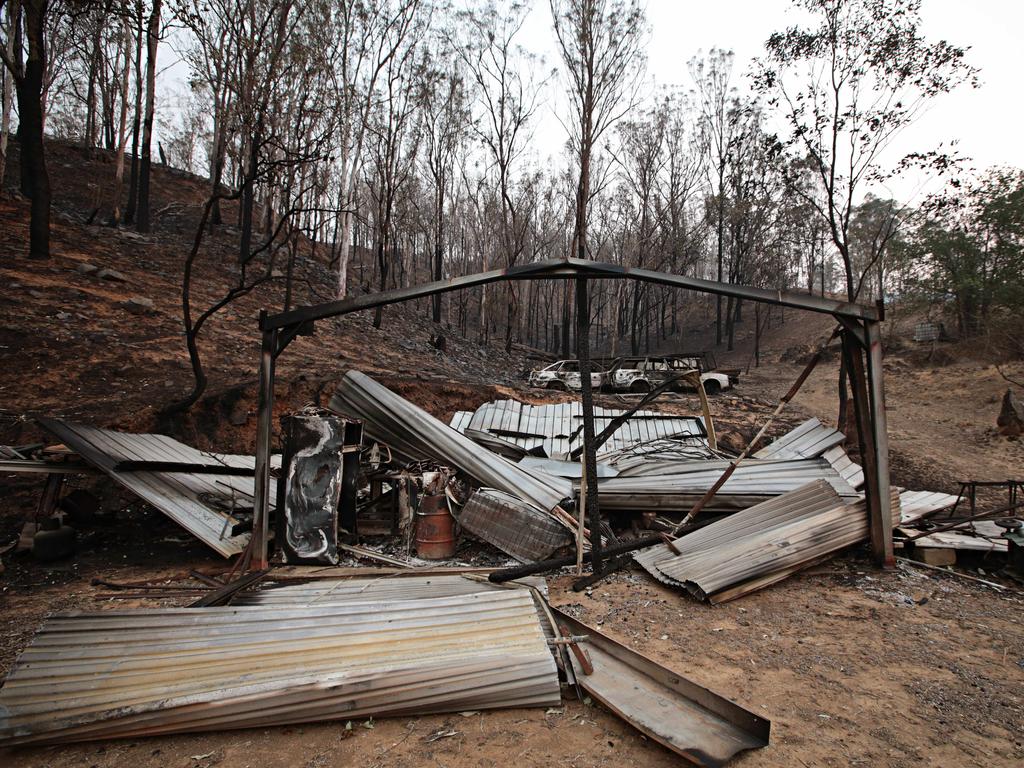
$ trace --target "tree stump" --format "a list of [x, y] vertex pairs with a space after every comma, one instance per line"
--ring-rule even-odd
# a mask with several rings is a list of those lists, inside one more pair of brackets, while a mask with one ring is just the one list
[[1024, 412], [1008, 387], [1002, 399], [1001, 411], [997, 419], [998, 432], [1002, 435], [1009, 437], [1020, 437], [1024, 432]]

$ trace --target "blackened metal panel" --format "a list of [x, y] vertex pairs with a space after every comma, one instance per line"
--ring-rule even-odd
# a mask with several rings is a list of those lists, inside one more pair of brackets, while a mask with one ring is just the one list
[[483, 488], [473, 494], [457, 518], [463, 528], [522, 562], [532, 562], [547, 559], [557, 550], [572, 543], [572, 537], [567, 529], [544, 512], [502, 491]]
[[282, 418], [287, 440], [284, 501], [284, 536], [281, 545], [287, 561], [293, 563], [313, 563], [336, 564], [338, 560], [338, 511], [345, 478], [343, 455], [346, 421], [333, 416], [298, 414]]

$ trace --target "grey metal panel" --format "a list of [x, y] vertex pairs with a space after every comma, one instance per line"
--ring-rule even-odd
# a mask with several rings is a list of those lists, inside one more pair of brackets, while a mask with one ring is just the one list
[[900, 494], [900, 523], [904, 524], [916, 521], [927, 515], [953, 506], [957, 501], [959, 497], [955, 495], [938, 492], [922, 491], [905, 491]]
[[553, 608], [559, 623], [564, 623], [572, 633], [588, 635], [586, 647], [592, 662], [593, 674], [585, 675], [578, 669], [576, 679], [588, 693], [643, 733], [690, 761], [703, 766], [721, 766], [740, 751], [768, 746], [770, 721], [690, 681], [686, 677], [607, 637], [596, 628], [583, 623]]
[[822, 425], [818, 419], [812, 418], [797, 427], [790, 432], [780, 437], [753, 455], [758, 458], [774, 458], [778, 459], [795, 458], [812, 458], [820, 456], [834, 446], [841, 444], [845, 439], [845, 435], [836, 429]]
[[482, 488], [473, 493], [456, 517], [463, 528], [522, 562], [534, 562], [550, 558], [558, 549], [572, 545], [574, 539], [565, 526], [532, 505], [524, 502], [512, 495], [493, 489]]
[[3, 745], [56, 742], [249, 727], [377, 715], [400, 715], [509, 706], [551, 706], [560, 701], [557, 671], [528, 591], [514, 589], [417, 600], [350, 602], [344, 605], [141, 610], [63, 614], [47, 621], [13, 667], [0, 694], [0, 741]]
[[[533, 471], [539, 471], [554, 476], [572, 479], [579, 479], [582, 474], [582, 464], [578, 461], [567, 461], [541, 458], [532, 456], [525, 456], [516, 463]], [[613, 466], [600, 461], [597, 465], [597, 477], [602, 478], [609, 478], [618, 476], [619, 471]]]
[[226, 558], [240, 553], [248, 542], [250, 533], [230, 536], [231, 527], [239, 521], [210, 503], [215, 499], [229, 507], [251, 508], [254, 489], [254, 478], [227, 475], [140, 471], [117, 471], [116, 466], [123, 461], [165, 461], [190, 464], [223, 464], [231, 467], [254, 468], [254, 457], [203, 452], [164, 435], [124, 433], [44, 417], [40, 423], [89, 463], [107, 474], [114, 480], [172, 519]]
[[[259, 589], [240, 593], [233, 600], [233, 605], [266, 606], [318, 607], [372, 601], [397, 601], [460, 596], [509, 589], [506, 585], [493, 584], [486, 580], [455, 574], [441, 574], [428, 576], [366, 577], [343, 579], [319, 579], [301, 584], [262, 582]], [[532, 586], [547, 596], [547, 583], [542, 577], [527, 577], [510, 583]]]
[[[579, 401], [542, 405], [531, 405], [512, 400], [500, 400], [482, 405], [474, 413], [467, 424], [464, 416], [459, 413], [450, 422], [451, 428], [461, 432], [470, 429], [493, 432], [498, 436], [528, 450], [536, 445], [536, 435], [542, 435], [545, 452], [551, 459], [563, 459], [582, 443], [582, 405]], [[697, 447], [707, 447], [700, 418], [666, 415], [651, 411], [638, 411], [631, 419], [617, 429], [600, 449], [600, 456], [611, 455], [635, 445], [657, 439], [674, 438], [685, 440]], [[595, 408], [595, 430], [599, 432], [613, 419], [622, 414], [622, 410]]]
[[572, 494], [572, 484], [564, 479], [532, 473], [502, 457], [480, 448], [476, 443], [359, 371], [349, 371], [343, 378], [329, 405], [332, 410], [363, 420], [366, 434], [374, 439], [385, 443], [400, 455], [410, 459], [432, 458], [459, 468], [486, 486], [497, 488], [525, 500], [546, 511], [551, 511]]
[[[622, 473], [617, 477], [599, 481], [599, 493], [602, 505], [607, 502], [617, 508], [629, 508], [630, 501], [648, 500], [652, 497], [664, 497], [666, 505], [672, 497], [691, 496], [707, 490], [720, 478], [728, 463], [723, 461], [681, 463], [668, 467], [657, 465], [646, 467], [634, 467], [629, 475]], [[856, 497], [858, 492], [823, 459], [792, 461], [750, 461], [739, 465], [733, 474], [720, 490], [722, 496], [737, 495], [772, 496], [790, 492], [812, 481], [824, 480], [841, 496]]]
[[841, 499], [828, 484], [819, 480], [711, 524], [673, 541], [676, 553], [663, 544], [635, 554], [634, 558], [647, 571], [663, 582], [683, 586], [698, 596], [716, 602], [716, 594], [741, 585], [769, 578], [774, 574], [788, 575], [794, 568], [864, 540], [870, 535], [866, 503], [862, 500]]

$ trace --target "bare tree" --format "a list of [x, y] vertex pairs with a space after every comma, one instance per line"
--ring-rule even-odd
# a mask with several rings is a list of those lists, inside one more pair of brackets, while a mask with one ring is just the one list
[[866, 185], [893, 175], [910, 163], [923, 161], [938, 169], [947, 165], [951, 158], [939, 152], [918, 152], [887, 168], [883, 164], [883, 153], [897, 135], [912, 125], [933, 99], [965, 82], [975, 82], [975, 70], [966, 63], [966, 51], [943, 41], [928, 44], [920, 31], [920, 0], [793, 0], [796, 6], [813, 15], [812, 27], [795, 26], [771, 36], [766, 44], [766, 57], [758, 63], [757, 85], [781, 110], [788, 127], [785, 146], [812, 168], [819, 184], [814, 188], [797, 185], [793, 188], [825, 222], [844, 266], [847, 298], [855, 301], [857, 280], [850, 251], [850, 221]]
[[[371, 158], [366, 181], [375, 205], [375, 248], [380, 290], [385, 291], [392, 261], [391, 250], [396, 241], [392, 228], [398, 196], [412, 175], [416, 158], [418, 137], [413, 117], [417, 105], [416, 96], [410, 84], [419, 78], [409, 70], [423, 66], [415, 57], [417, 40], [413, 38], [405, 48], [389, 59], [384, 72], [384, 83], [379, 102], [371, 115], [369, 129]], [[382, 308], [378, 307], [374, 317], [374, 328], [380, 328], [382, 323]]]
[[[707, 168], [709, 177], [714, 181], [713, 193], [716, 213], [717, 279], [721, 283], [726, 275], [724, 267], [726, 190], [725, 186], [735, 125], [732, 118], [736, 113], [730, 110], [729, 103], [734, 91], [730, 84], [734, 60], [734, 52], [713, 48], [706, 59], [694, 58], [689, 63], [690, 73], [696, 85], [700, 99], [702, 118], [701, 123], [705, 148], [709, 161]], [[721, 344], [723, 339], [723, 299], [719, 294], [716, 298], [716, 344]]]
[[364, 141], [377, 95], [378, 82], [382, 74], [406, 44], [408, 37], [414, 32], [421, 34], [424, 30], [415, 29], [421, 6], [421, 0], [351, 0], [337, 5], [340, 46], [336, 76], [338, 99], [337, 108], [342, 119], [340, 142], [339, 192], [338, 207], [342, 218], [337, 273], [337, 296], [346, 296], [357, 183], [361, 177]]
[[[469, 126], [470, 116], [462, 73], [455, 69], [448, 70], [428, 69], [424, 74], [421, 96], [424, 146], [423, 159], [432, 187], [433, 250], [432, 279], [439, 280], [443, 279], [447, 229], [447, 208], [455, 180], [455, 164]], [[442, 313], [442, 296], [438, 294], [432, 298], [432, 320], [440, 324]], [[441, 54], [444, 50], [439, 47], [434, 49], [434, 55]]]
[[45, 160], [44, 139], [44, 77], [46, 69], [46, 41], [45, 32], [51, 7], [48, 0], [0, 0], [0, 7], [9, 3], [8, 13], [11, 20], [6, 39], [0, 41], [0, 56], [12, 77], [17, 96], [19, 123], [18, 133], [21, 155], [21, 192], [31, 199], [29, 257], [49, 260], [51, 189]]
[[635, 93], [643, 72], [644, 60], [643, 47], [647, 21], [639, 0], [549, 0], [558, 47], [562, 60], [573, 117], [568, 127], [570, 138], [578, 163], [578, 178], [576, 198], [575, 246], [579, 259], [587, 258], [587, 215], [591, 192], [591, 163], [596, 144], [609, 128], [635, 104]]
[[146, 76], [145, 109], [142, 120], [141, 156], [139, 160], [138, 195], [137, 208], [135, 212], [135, 224], [139, 232], [149, 232], [151, 228], [150, 213], [151, 203], [150, 199], [152, 154], [152, 140], [155, 105], [157, 55], [161, 31], [161, 22], [162, 0], [153, 0], [146, 28]]
[[[0, 194], [2, 194], [6, 170], [8, 147], [8, 139], [10, 131], [13, 96], [13, 74], [4, 66], [0, 71], [2, 78], [2, 115], [0, 119]], [[0, 7], [0, 40], [4, 41], [5, 51], [4, 61], [14, 61], [14, 32], [16, 21], [15, 0], [9, 0], [5, 7]]]
[[[483, 144], [495, 178], [495, 187], [500, 209], [499, 232], [502, 255], [506, 268], [517, 264], [525, 248], [524, 238], [529, 222], [518, 199], [517, 186], [518, 165], [530, 138], [529, 126], [537, 107], [540, 84], [530, 77], [532, 57], [516, 42], [529, 9], [524, 3], [514, 2], [501, 11], [493, 2], [464, 13], [464, 39], [455, 39], [453, 48], [460, 52], [474, 85], [480, 118], [474, 125], [477, 135]], [[515, 286], [507, 283], [506, 350], [511, 349], [517, 306]]]

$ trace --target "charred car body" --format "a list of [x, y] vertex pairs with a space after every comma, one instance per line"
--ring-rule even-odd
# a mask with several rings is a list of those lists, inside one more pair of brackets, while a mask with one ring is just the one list
[[[530, 386], [563, 391], [571, 390], [578, 391], [582, 388], [582, 381], [579, 369], [579, 362], [575, 360], [562, 360], [551, 364], [545, 368], [531, 371], [528, 377], [528, 382]], [[596, 363], [592, 363], [591, 382], [592, 389], [601, 389], [607, 387], [608, 373], [604, 367]]]
[[647, 356], [622, 358], [617, 359], [608, 374], [608, 385], [613, 391], [640, 393], [648, 392], [671, 379], [676, 379], [671, 388], [677, 390], [692, 389], [692, 385], [681, 376], [686, 373], [695, 371], [699, 373], [701, 382], [707, 395], [713, 395], [731, 388], [733, 383], [728, 374], [716, 372], [704, 372], [702, 365], [702, 358], [695, 356]]
[[[671, 379], [676, 379], [671, 388], [678, 391], [694, 388], [690, 381], [680, 378], [683, 374], [694, 371], [698, 372], [706, 394], [713, 395], [731, 388], [737, 382], [739, 372], [708, 370], [705, 366], [706, 356], [702, 353], [697, 354], [629, 357], [592, 361], [591, 385], [593, 389], [639, 393], [647, 392]], [[578, 391], [582, 388], [578, 360], [562, 360], [530, 373], [528, 379], [529, 386], [564, 391]]]

